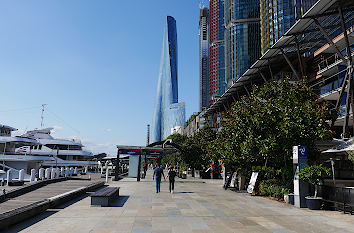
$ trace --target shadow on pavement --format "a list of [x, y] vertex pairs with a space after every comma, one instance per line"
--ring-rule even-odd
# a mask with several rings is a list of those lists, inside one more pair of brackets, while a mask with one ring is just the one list
[[0, 231], [0, 232], [13, 233], [21, 231], [31, 226], [32, 225], [37, 223], [54, 214], [58, 212], [58, 210], [47, 210], [47, 211], [39, 215], [28, 219], [22, 222], [9, 227], [9, 228], [2, 231]]
[[129, 196], [121, 196], [118, 198], [119, 199], [111, 203], [112, 204], [108, 207], [123, 207], [126, 202], [129, 198]]
[[62, 209], [66, 208], [73, 204], [74, 204], [79, 201], [90, 196], [90, 193], [88, 193], [84, 195], [76, 198], [70, 201], [60, 205], [52, 209], [48, 209], [43, 213], [25, 220], [24, 221], [14, 225], [10, 226], [9, 228], [2, 231], [0, 229], [0, 232], [13, 233], [21, 231], [45, 219], [58, 212]]

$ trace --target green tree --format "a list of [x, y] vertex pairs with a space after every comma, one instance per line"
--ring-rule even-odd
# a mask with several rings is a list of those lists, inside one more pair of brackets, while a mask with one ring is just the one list
[[242, 168], [250, 171], [252, 166], [271, 166], [277, 169], [281, 169], [288, 170], [291, 165], [292, 147], [295, 145], [307, 145], [309, 149], [310, 159], [315, 161], [317, 153], [315, 146], [315, 140], [322, 139], [331, 138], [333, 134], [326, 121], [331, 120], [337, 117], [337, 112], [331, 111], [329, 105], [325, 102], [319, 102], [311, 89], [307, 87], [305, 81], [298, 82], [294, 84], [285, 79], [279, 82], [275, 81], [266, 83], [263, 87], [254, 87], [250, 96], [245, 96], [233, 104], [230, 111], [224, 115], [226, 119], [221, 131], [214, 142], [209, 148], [209, 153], [214, 154], [215, 159], [219, 158], [232, 165], [238, 168]]
[[205, 126], [192, 136], [187, 139], [184, 145], [184, 150], [182, 154], [182, 160], [191, 167], [197, 169], [202, 169], [208, 166], [209, 163], [211, 159], [208, 152], [208, 148], [210, 143], [214, 141], [216, 137], [216, 133], [209, 127]]
[[326, 168], [321, 165], [314, 165], [310, 166], [307, 166], [299, 171], [298, 173], [299, 179], [306, 181], [314, 185], [315, 187], [315, 192], [314, 196], [315, 198], [317, 197], [318, 189], [318, 185], [323, 182], [324, 177], [329, 176], [330, 174], [330, 169], [328, 168]]
[[[182, 160], [181, 155], [182, 151], [178, 151], [170, 154], [165, 154], [162, 159], [161, 161], [163, 164], [166, 163], [176, 166], [181, 163]], [[182, 149], [183, 150], [185, 143], [188, 138], [187, 136], [177, 133], [175, 134], [169, 135], [166, 139], [166, 140], [171, 139], [173, 143], [178, 144]]]

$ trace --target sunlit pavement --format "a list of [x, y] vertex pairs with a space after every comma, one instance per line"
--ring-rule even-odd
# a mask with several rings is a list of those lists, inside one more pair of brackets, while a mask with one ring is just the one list
[[96, 207], [90, 206], [90, 197], [87, 195], [55, 210], [49, 210], [42, 215], [12, 227], [7, 231], [18, 232], [130, 232], [138, 233], [159, 232], [179, 232], [183, 233], [194, 232], [296, 232], [354, 232], [354, 216], [335, 211], [311, 211], [307, 209], [299, 209], [289, 205], [259, 197], [253, 197], [246, 194], [223, 190], [219, 181], [202, 183], [203, 180], [176, 180], [174, 195], [168, 192], [168, 182], [162, 182], [161, 193], [155, 193], [155, 184], [152, 180], [152, 171], [149, 171], [146, 179], [138, 183], [133, 179], [125, 179], [118, 182], [111, 182], [110, 186], [121, 186], [120, 192], [121, 198], [111, 207]]

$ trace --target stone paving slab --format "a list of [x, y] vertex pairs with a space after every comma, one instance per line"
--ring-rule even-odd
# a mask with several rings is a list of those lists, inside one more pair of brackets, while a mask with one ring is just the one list
[[8, 229], [8, 232], [101, 232], [122, 232], [147, 233], [151, 232], [192, 233], [215, 232], [219, 233], [252, 232], [354, 232], [354, 216], [335, 211], [311, 211], [307, 209], [299, 209], [290, 205], [270, 200], [260, 197], [252, 197], [245, 193], [237, 193], [227, 190], [223, 190], [219, 182], [176, 182], [174, 195], [168, 192], [168, 183], [163, 181], [160, 193], [155, 193], [155, 185], [151, 178], [152, 174], [149, 170], [146, 179], [138, 183], [133, 179], [126, 179], [116, 182], [110, 182], [111, 186], [121, 186], [120, 192], [121, 198], [111, 207], [102, 207], [90, 206], [90, 197], [86, 196], [67, 205], [54, 210], [49, 210], [44, 214]]

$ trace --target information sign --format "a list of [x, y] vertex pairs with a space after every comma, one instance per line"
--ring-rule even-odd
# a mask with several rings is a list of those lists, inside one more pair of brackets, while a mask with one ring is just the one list
[[247, 191], [248, 193], [252, 194], [253, 191], [255, 186], [258, 175], [258, 172], [253, 172], [248, 186]]

